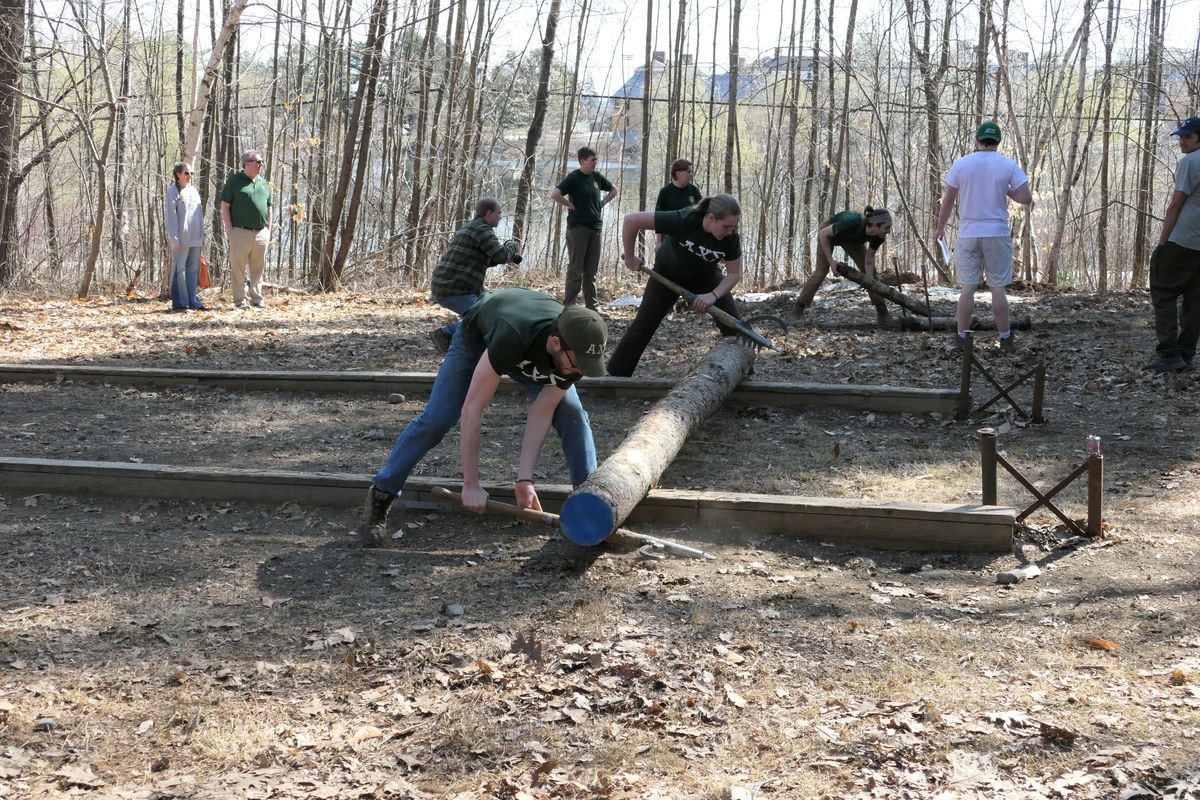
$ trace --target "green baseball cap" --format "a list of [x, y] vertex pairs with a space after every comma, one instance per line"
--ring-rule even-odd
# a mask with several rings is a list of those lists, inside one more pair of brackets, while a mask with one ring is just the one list
[[587, 377], [600, 377], [606, 375], [605, 360], [605, 351], [607, 339], [607, 327], [603, 318], [596, 312], [583, 306], [573, 304], [567, 307], [559, 317], [557, 323], [558, 330], [565, 347], [573, 353], [583, 375]]
[[1002, 141], [1002, 136], [1000, 126], [994, 121], [986, 121], [979, 126], [977, 130], [976, 137], [977, 141], [991, 141], [998, 142]]

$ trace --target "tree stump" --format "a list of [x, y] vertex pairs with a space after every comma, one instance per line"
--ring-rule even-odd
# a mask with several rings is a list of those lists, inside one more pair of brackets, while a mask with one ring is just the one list
[[564, 503], [560, 519], [563, 532], [572, 542], [581, 545], [596, 545], [614, 532], [652, 488], [678, 453], [690, 432], [720, 407], [737, 386], [749, 373], [755, 358], [755, 349], [739, 336], [727, 336], [699, 362], [693, 372], [656, 404], [631, 431], [622, 443]]

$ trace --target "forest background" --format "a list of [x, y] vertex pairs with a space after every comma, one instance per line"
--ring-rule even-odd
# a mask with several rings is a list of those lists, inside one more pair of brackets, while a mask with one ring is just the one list
[[603, 271], [619, 275], [617, 224], [622, 214], [651, 207], [671, 161], [682, 154], [697, 163], [696, 181], [706, 193], [731, 192], [742, 200], [748, 288], [783, 285], [809, 273], [814, 232], [831, 212], [867, 204], [889, 206], [898, 216], [887, 250], [903, 269], [938, 268], [930, 242], [945, 170], [969, 149], [979, 120], [997, 118], [1007, 133], [1002, 147], [1030, 174], [1035, 204], [1013, 212], [1019, 239], [1019, 278], [1098, 291], [1141, 287], [1179, 154], [1169, 131], [1200, 108], [1200, 28], [1195, 0], [1085, 0], [1083, 7], [1002, 0], [886, 0], [861, 7], [818, 0], [702, 5], [680, 0], [605, 5], [605, 0], [428, 0], [285, 0], [270, 8], [239, 0], [161, 3], [0, 0], [0, 293], [159, 292], [171, 261], [161, 222], [164, 191], [176, 160], [193, 160], [211, 224], [207, 256], [218, 270], [224, 261], [217, 195], [245, 149], [264, 151], [280, 227], [274, 232], [267, 280], [316, 289], [420, 287], [478, 196], [497, 195], [509, 212], [500, 234], [522, 241], [531, 279], [556, 274], [563, 263], [563, 216], [546, 193], [575, 163], [575, 149], [590, 144], [621, 193], [608, 212]]

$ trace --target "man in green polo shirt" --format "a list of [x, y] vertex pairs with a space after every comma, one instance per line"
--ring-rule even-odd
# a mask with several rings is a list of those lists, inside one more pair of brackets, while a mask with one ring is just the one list
[[[242, 155], [242, 170], [231, 175], [225, 183], [220, 196], [222, 216], [229, 248], [231, 281], [235, 308], [244, 309], [251, 305], [261, 308], [265, 305], [261, 293], [262, 279], [270, 237], [271, 218], [270, 213], [272, 201], [269, 183], [261, 175], [263, 159], [259, 151], [248, 151]], [[247, 304], [247, 283], [249, 300]]]
[[551, 192], [551, 200], [568, 209], [567, 228], [568, 265], [563, 304], [568, 306], [574, 304], [582, 288], [586, 307], [595, 311], [597, 304], [595, 280], [598, 271], [601, 246], [602, 208], [616, 196], [617, 190], [604, 175], [596, 171], [598, 156], [592, 148], [584, 146], [578, 150], [579, 168], [569, 173]]

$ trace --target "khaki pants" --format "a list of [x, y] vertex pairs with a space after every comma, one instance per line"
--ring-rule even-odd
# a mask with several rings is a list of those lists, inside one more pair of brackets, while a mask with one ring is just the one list
[[257, 304], [262, 303], [261, 286], [270, 234], [269, 229], [265, 228], [257, 231], [235, 227], [230, 231], [229, 240], [230, 274], [235, 305], [246, 301], [247, 285], [250, 302]]

